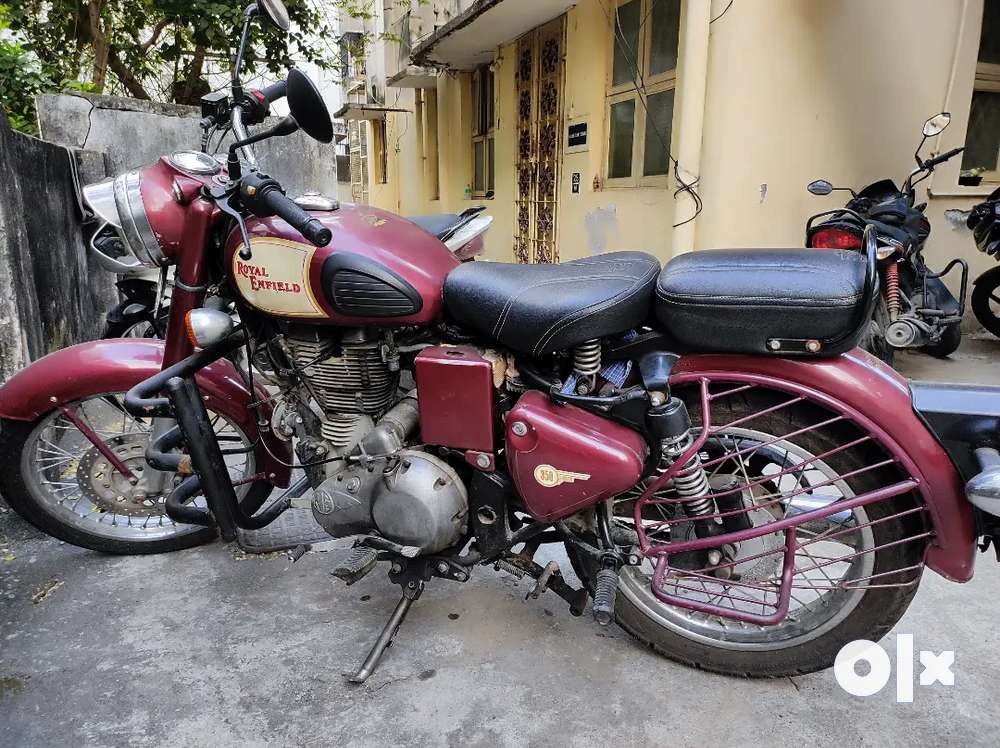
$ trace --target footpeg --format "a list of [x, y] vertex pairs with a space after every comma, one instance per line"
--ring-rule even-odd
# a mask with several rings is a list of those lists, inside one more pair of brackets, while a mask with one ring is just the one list
[[352, 549], [347, 557], [340, 562], [330, 574], [342, 580], [349, 586], [360, 580], [373, 570], [377, 562], [377, 553], [374, 549], [359, 546]]
[[618, 573], [616, 569], [606, 568], [597, 573], [592, 610], [595, 621], [600, 625], [605, 626], [611, 623], [613, 619], [618, 586]]

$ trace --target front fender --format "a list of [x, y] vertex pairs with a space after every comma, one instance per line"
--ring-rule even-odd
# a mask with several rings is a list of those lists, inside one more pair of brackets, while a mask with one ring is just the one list
[[[31, 422], [58, 406], [92, 395], [125, 391], [160, 371], [165, 343], [159, 340], [114, 338], [86, 342], [50, 353], [17, 373], [0, 388], [0, 418]], [[291, 444], [276, 438], [271, 430], [259, 435], [253, 411], [249, 408], [250, 394], [239, 374], [230, 362], [222, 359], [197, 372], [196, 380], [205, 397], [207, 408], [224, 415], [243, 430], [250, 440], [257, 443], [256, 463], [274, 485], [285, 487], [290, 483], [290, 468], [283, 464], [292, 462]], [[257, 400], [265, 400], [263, 414], [270, 418], [272, 408], [266, 401], [267, 394], [260, 389]]]
[[956, 467], [942, 446], [915, 412], [907, 379], [859, 348], [842, 355], [826, 359], [797, 359], [715, 354], [685, 356], [677, 363], [671, 383], [693, 382], [703, 376], [762, 385], [797, 393], [847, 416], [876, 437], [919, 484], [919, 491], [930, 515], [935, 535], [927, 550], [925, 561], [927, 566], [948, 579], [964, 583], [972, 578], [976, 548], [976, 534], [973, 510], [965, 496], [963, 482]]

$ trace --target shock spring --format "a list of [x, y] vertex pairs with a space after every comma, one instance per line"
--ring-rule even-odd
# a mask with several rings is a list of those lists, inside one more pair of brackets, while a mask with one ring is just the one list
[[895, 321], [900, 313], [901, 309], [901, 297], [899, 279], [899, 270], [896, 262], [891, 262], [886, 267], [885, 292], [887, 310], [891, 321]]
[[594, 339], [585, 342], [577, 346], [573, 350], [573, 369], [576, 374], [582, 377], [587, 377], [596, 375], [601, 370], [601, 348], [599, 340]]

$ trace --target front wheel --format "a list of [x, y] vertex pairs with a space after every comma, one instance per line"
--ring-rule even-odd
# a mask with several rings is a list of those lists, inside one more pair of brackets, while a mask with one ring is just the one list
[[[654, 565], [647, 559], [620, 572], [615, 618], [621, 627], [656, 651], [672, 659], [707, 670], [745, 677], [775, 677], [807, 673], [831, 666], [840, 648], [854, 639], [879, 640], [900, 619], [917, 590], [926, 535], [912, 498], [906, 494], [835, 514], [798, 526], [787, 617], [768, 626], [746, 621], [747, 617], [769, 612], [781, 583], [785, 533], [776, 532], [731, 545], [731, 562], [724, 576], [705, 571], [720, 562], [679, 556], [658, 589], [686, 605], [666, 604], [652, 589]], [[755, 389], [712, 401], [714, 433], [702, 452], [712, 490], [738, 491], [752, 527], [881, 488], [899, 480], [878, 450], [845, 422], [829, 423], [830, 413], [805, 402], [794, 402], [789, 395]], [[647, 505], [642, 520], [652, 539], [666, 521], [674, 522], [664, 542], [695, 538], [693, 523], [659, 505]], [[614, 536], [635, 536], [634, 494], [613, 501]], [[597, 571], [584, 557], [569, 551], [576, 572], [590, 585]], [[696, 422], [698, 402], [687, 392], [684, 397]], [[696, 610], [700, 604], [723, 608], [725, 616]]]
[[[84, 548], [115, 554], [147, 554], [178, 550], [201, 544], [217, 537], [215, 529], [175, 523], [165, 512], [165, 499], [174, 485], [174, 476], [154, 473], [143, 457], [151, 436], [152, 422], [129, 415], [122, 406], [123, 392], [92, 396], [66, 405], [68, 409], [121, 459], [139, 480], [134, 485], [112, 467], [109, 461], [62, 410], [53, 411], [32, 422], [0, 420], [0, 461], [5, 467], [0, 473], [0, 493], [20, 516], [49, 535]], [[253, 444], [238, 427], [219, 414], [210, 414], [217, 438], [235, 453], [226, 457], [235, 484], [256, 473], [253, 451], [242, 452]], [[237, 497], [256, 507], [263, 503], [274, 486], [264, 480], [237, 485]], [[194, 503], [204, 506], [204, 498], [197, 498]]]

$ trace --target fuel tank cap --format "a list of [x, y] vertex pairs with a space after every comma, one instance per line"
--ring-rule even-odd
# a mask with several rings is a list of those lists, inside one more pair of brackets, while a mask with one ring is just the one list
[[308, 191], [297, 197], [293, 201], [300, 207], [306, 210], [325, 211], [333, 211], [339, 209], [339, 201], [335, 199], [314, 191]]

